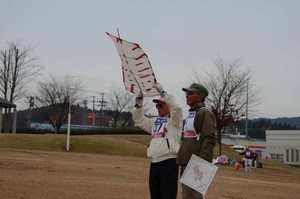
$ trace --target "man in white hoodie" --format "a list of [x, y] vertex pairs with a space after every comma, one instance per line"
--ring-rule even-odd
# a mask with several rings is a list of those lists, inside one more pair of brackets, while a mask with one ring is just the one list
[[150, 158], [151, 162], [149, 178], [149, 183], [151, 199], [176, 199], [178, 187], [178, 166], [176, 162], [177, 153], [180, 147], [179, 142], [181, 137], [182, 125], [182, 110], [175, 101], [173, 95], [167, 94], [158, 82], [154, 86], [157, 90], [161, 97], [161, 98], [152, 100], [156, 105], [159, 117], [153, 118], [148, 118], [143, 115], [143, 97], [139, 94], [136, 98], [136, 105], [131, 111], [133, 120], [136, 126], [140, 127], [143, 130], [151, 134], [152, 139], [147, 150], [147, 156]]

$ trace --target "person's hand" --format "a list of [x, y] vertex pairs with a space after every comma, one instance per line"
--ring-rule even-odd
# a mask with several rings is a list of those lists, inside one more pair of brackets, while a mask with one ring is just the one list
[[143, 95], [141, 92], [136, 96], [135, 101], [135, 107], [139, 108], [143, 106]]
[[156, 82], [155, 84], [154, 82], [153, 88], [155, 88], [157, 90], [161, 97], [165, 97], [164, 96], [166, 92], [164, 91], [163, 87], [160, 83]]

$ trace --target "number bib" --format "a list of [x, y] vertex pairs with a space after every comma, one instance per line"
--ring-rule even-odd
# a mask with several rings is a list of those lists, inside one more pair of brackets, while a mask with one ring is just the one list
[[196, 113], [195, 111], [190, 111], [185, 121], [184, 130], [184, 137], [187, 138], [193, 138], [198, 137], [198, 136], [195, 130], [194, 125], [194, 121]]
[[154, 121], [154, 125], [152, 129], [152, 139], [159, 138], [161, 138], [165, 136], [165, 126], [168, 120], [168, 117], [159, 117]]

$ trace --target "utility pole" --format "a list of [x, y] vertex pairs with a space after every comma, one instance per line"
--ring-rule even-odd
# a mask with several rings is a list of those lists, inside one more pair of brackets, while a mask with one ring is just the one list
[[248, 87], [249, 81], [247, 81], [247, 85], [246, 100], [246, 128], [245, 126], [246, 130], [245, 128], [246, 136], [247, 138], [248, 136]]
[[83, 100], [83, 110], [82, 119], [82, 123], [83, 125], [87, 125], [87, 100]]
[[95, 117], [96, 119], [95, 114], [95, 96], [91, 96], [93, 97], [93, 116], [94, 114], [93, 123], [93, 128], [95, 125]]
[[102, 101], [96, 101], [100, 103], [99, 107], [100, 106], [101, 107], [100, 110], [100, 129], [102, 125], [103, 113], [103, 108], [107, 105], [104, 105], [108, 102], [104, 101], [104, 94], [106, 93], [103, 92], [99, 94], [102, 95], [101, 100]]
[[31, 96], [29, 98], [29, 103], [28, 118], [28, 128], [32, 127], [31, 126], [31, 111], [34, 105], [34, 98], [35, 97]]

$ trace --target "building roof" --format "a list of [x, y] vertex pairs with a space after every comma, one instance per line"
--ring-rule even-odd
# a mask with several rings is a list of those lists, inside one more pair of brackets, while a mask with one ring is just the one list
[[11, 102], [8, 101], [2, 98], [0, 98], [0, 107], [11, 108], [16, 108], [16, 105]]

